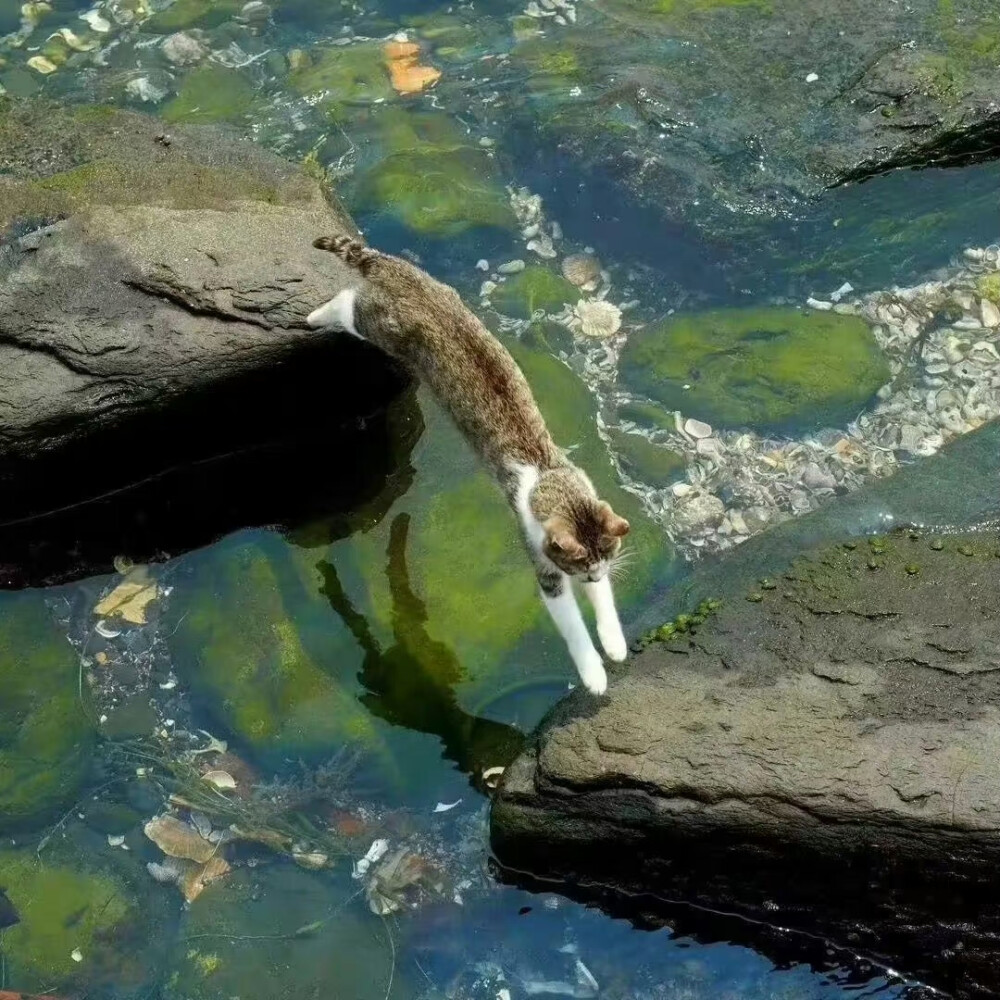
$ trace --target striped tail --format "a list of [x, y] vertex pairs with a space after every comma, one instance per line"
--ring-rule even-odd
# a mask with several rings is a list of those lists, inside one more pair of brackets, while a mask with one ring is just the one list
[[371, 266], [380, 257], [379, 252], [366, 246], [359, 240], [345, 236], [321, 237], [314, 241], [313, 247], [333, 253], [349, 265], [357, 268], [362, 274], [366, 274]]

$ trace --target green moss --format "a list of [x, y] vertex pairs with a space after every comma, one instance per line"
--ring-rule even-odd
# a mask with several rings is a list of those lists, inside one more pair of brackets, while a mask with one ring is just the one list
[[[52, 864], [51, 859], [37, 857], [33, 851], [0, 850], [0, 882], [17, 913], [20, 921], [3, 932], [3, 949], [6, 980], [32, 992], [113, 977], [125, 961], [116, 950], [135, 935], [136, 925], [142, 925], [140, 908], [117, 879], [108, 874], [78, 870]], [[77, 948], [83, 960], [75, 962], [72, 956]]]
[[516, 222], [492, 162], [483, 150], [469, 145], [450, 120], [442, 115], [417, 115], [391, 110], [379, 116], [378, 141], [387, 154], [359, 178], [357, 192], [359, 202], [366, 210], [387, 212], [414, 232], [440, 237], [454, 237], [474, 227], [515, 228]]
[[402, 964], [394, 970], [387, 939], [378, 920], [361, 907], [349, 903], [357, 884], [336, 876], [321, 878], [288, 865], [273, 865], [250, 870], [244, 867], [208, 886], [195, 904], [185, 911], [174, 960], [175, 977], [163, 995], [171, 1000], [271, 1000], [278, 992], [293, 998], [332, 997], [362, 1000], [400, 1000], [419, 992]]
[[205, 123], [237, 119], [248, 111], [254, 99], [254, 90], [249, 81], [238, 71], [220, 66], [207, 66], [195, 69], [184, 78], [178, 95], [163, 108], [162, 115], [167, 122]]
[[51, 622], [39, 595], [5, 596], [0, 604], [0, 745], [0, 831], [37, 824], [72, 802], [86, 773], [94, 735], [78, 698], [79, 665], [73, 650]]
[[529, 318], [537, 311], [548, 313], [559, 313], [566, 304], [576, 302], [580, 296], [579, 290], [563, 277], [547, 267], [534, 265], [508, 278], [491, 293], [491, 303], [498, 312], [517, 318]]
[[633, 9], [642, 10], [675, 19], [729, 9], [744, 9], [770, 15], [773, 10], [773, 0], [626, 0], [626, 5]]
[[367, 42], [355, 45], [329, 48], [318, 53], [312, 61], [290, 74], [289, 82], [294, 89], [304, 95], [326, 95], [329, 106], [336, 108], [343, 105], [362, 104], [388, 100], [395, 96], [384, 61], [380, 44]]
[[[225, 726], [255, 748], [307, 753], [374, 739], [373, 724], [350, 690], [345, 688], [331, 670], [325, 669], [305, 642], [292, 608], [308, 616], [308, 598], [297, 605], [293, 600], [296, 589], [294, 580], [284, 584], [278, 566], [255, 544], [243, 543], [217, 549], [200, 569], [194, 584], [185, 592], [177, 631], [171, 642], [177, 664], [193, 688], [206, 698]], [[342, 657], [352, 645], [333, 630], [324, 633], [323, 656]]]
[[621, 418], [648, 429], [662, 429], [672, 431], [676, 429], [674, 415], [653, 404], [639, 401], [622, 404], [618, 409], [618, 413]]
[[219, 26], [239, 13], [243, 0], [175, 0], [170, 6], [156, 13], [143, 24], [144, 30], [156, 33], [170, 33], [194, 27], [207, 29]]
[[567, 327], [560, 323], [550, 320], [543, 319], [530, 324], [521, 335], [521, 342], [527, 347], [557, 355], [561, 352], [570, 352], [573, 348], [573, 334]]
[[640, 435], [614, 430], [610, 434], [612, 447], [626, 471], [635, 479], [652, 487], [663, 488], [678, 480], [686, 467], [685, 458], [668, 448], [654, 443]]
[[867, 325], [859, 318], [831, 313], [806, 313], [784, 308], [756, 308], [679, 316], [649, 327], [629, 339], [621, 358], [621, 377], [628, 387], [656, 400], [668, 410], [678, 409], [715, 425], [768, 427], [841, 425], [857, 413], [889, 377], [888, 365]]
[[988, 275], [984, 275], [978, 278], [977, 283], [977, 289], [981, 297], [990, 300], [995, 304], [1000, 305], [1000, 272]]
[[566, 39], [532, 38], [517, 45], [511, 53], [512, 61], [530, 73], [545, 77], [554, 78], [553, 82], [572, 84], [586, 76], [586, 67], [579, 51], [572, 46]]

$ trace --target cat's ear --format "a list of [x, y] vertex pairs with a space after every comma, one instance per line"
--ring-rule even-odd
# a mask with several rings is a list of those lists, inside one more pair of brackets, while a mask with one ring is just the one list
[[576, 537], [569, 522], [563, 518], [556, 516], [548, 519], [543, 525], [550, 546], [564, 554], [567, 558], [578, 559], [586, 556], [586, 550]]
[[602, 501], [599, 505], [599, 514], [602, 528], [607, 535], [614, 537], [622, 537], [628, 534], [630, 527], [629, 522], [625, 519], [617, 515], [606, 501]]

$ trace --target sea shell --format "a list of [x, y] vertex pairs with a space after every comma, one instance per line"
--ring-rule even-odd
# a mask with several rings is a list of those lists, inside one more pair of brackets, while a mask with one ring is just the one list
[[591, 254], [580, 253], [570, 255], [564, 258], [561, 265], [562, 272], [565, 278], [577, 287], [596, 286], [601, 277], [601, 263], [597, 257]]
[[44, 75], [48, 75], [56, 71], [58, 66], [46, 57], [40, 55], [36, 55], [27, 60], [27, 65], [38, 72]]
[[622, 315], [621, 310], [613, 304], [602, 300], [580, 300], [573, 309], [577, 323], [577, 327], [584, 336], [599, 339], [603, 339], [613, 336], [621, 327]]
[[690, 417], [684, 424], [684, 430], [687, 434], [696, 439], [710, 438], [714, 429], [706, 423]]

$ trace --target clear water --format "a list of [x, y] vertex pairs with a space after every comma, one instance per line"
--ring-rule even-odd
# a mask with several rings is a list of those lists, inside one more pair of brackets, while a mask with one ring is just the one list
[[[89, 505], [82, 514], [5, 528], [21, 577], [84, 563], [101, 571], [74, 582], [0, 597], [0, 616], [34, 623], [38, 648], [72, 646], [71, 701], [103, 736], [72, 759], [80, 773], [53, 808], [12, 827], [0, 879], [33, 932], [3, 931], [0, 989], [90, 997], [456, 997], [593, 996], [624, 998], [794, 998], [902, 994], [906, 986], [885, 971], [830, 952], [825, 968], [774, 962], [740, 945], [639, 928], [553, 894], [531, 894], [499, 884], [489, 872], [484, 771], [505, 764], [573, 678], [563, 651], [541, 613], [510, 515], [467, 447], [429, 398], [401, 402], [397, 421], [341, 442], [319, 425], [279, 456], [256, 455]], [[143, 101], [130, 80], [183, 87], [184, 73], [165, 65], [152, 29], [114, 26], [104, 66], [73, 58], [47, 77], [23, 68], [24, 50], [8, 51], [0, 80], [12, 94], [43, 93], [62, 101], [115, 103], [195, 121], [217, 119], [293, 160], [315, 153], [373, 244], [410, 254], [476, 302], [481, 275], [474, 264], [529, 256], [518, 233], [461, 215], [508, 185], [535, 191], [573, 248], [594, 247], [613, 275], [617, 300], [635, 299], [647, 318], [671, 309], [765, 302], [851, 281], [860, 292], [913, 280], [944, 264], [964, 246], [992, 241], [997, 168], [894, 174], [772, 215], [736, 214], [725, 227], [711, 213], [649, 224], [649, 210], [613, 176], [556, 147], [535, 125], [570, 100], [571, 81], [508, 57], [517, 5], [501, 0], [443, 8], [425, 0], [384, 0], [369, 6], [288, 0], [254, 31], [234, 23], [225, 4], [197, 3], [204, 43], [228, 61], [236, 96], [215, 105]], [[144, 866], [164, 857], [142, 834], [143, 823], [162, 808], [163, 758], [148, 759], [153, 725], [168, 736], [151, 740], [164, 758], [186, 746], [177, 731], [215, 735], [263, 782], [295, 782], [343, 748], [357, 761], [339, 783], [307, 801], [310, 821], [332, 828], [356, 860], [380, 836], [424, 856], [443, 888], [425, 889], [419, 906], [379, 919], [350, 875], [350, 859], [317, 873], [264, 850], [238, 847], [231, 872], [186, 906], [176, 888], [155, 882]], [[408, 129], [436, 148], [468, 144], [478, 158], [460, 182], [478, 184], [443, 228], [426, 227], [368, 197], [365, 181]], [[534, 346], [523, 359], [558, 438], [600, 457], [613, 477], [588, 390], [570, 371], [585, 368], [581, 355], [553, 374], [554, 353]], [[118, 580], [108, 563], [121, 554], [182, 553], [152, 565], [161, 596], [145, 624], [102, 637], [93, 608]], [[426, 60], [444, 71], [434, 91], [402, 101], [365, 83], [364, 58], [378, 67], [380, 39], [406, 28], [423, 42]], [[646, 552], [624, 591], [625, 618], [634, 623], [686, 568], [650, 521], [637, 532]], [[361, 53], [354, 96], [335, 109], [289, 65], [288, 52], [310, 49], [313, 68], [337, 38]], [[628, 46], [655, 45], [669, 58], [671, 39], [643, 43], [597, 24], [589, 43], [594, 81], [608, 76]], [[283, 482], [307, 499], [269, 515], [266, 506], [219, 499], [225, 477], [249, 491], [257, 474], [276, 479], [263, 492], [277, 503]], [[221, 540], [189, 552], [179, 520], [227, 528]], [[78, 5], [61, 0], [45, 24], [81, 28]], [[348, 489], [336, 488], [343, 463], [362, 470]], [[616, 105], [593, 106], [612, 128], [624, 112]], [[854, 511], [842, 530], [866, 530], [865, 511]], [[21, 778], [50, 780], [51, 758]], [[2, 32], [19, 21], [1, 0]], [[66, 900], [39, 916], [42, 896]]]

